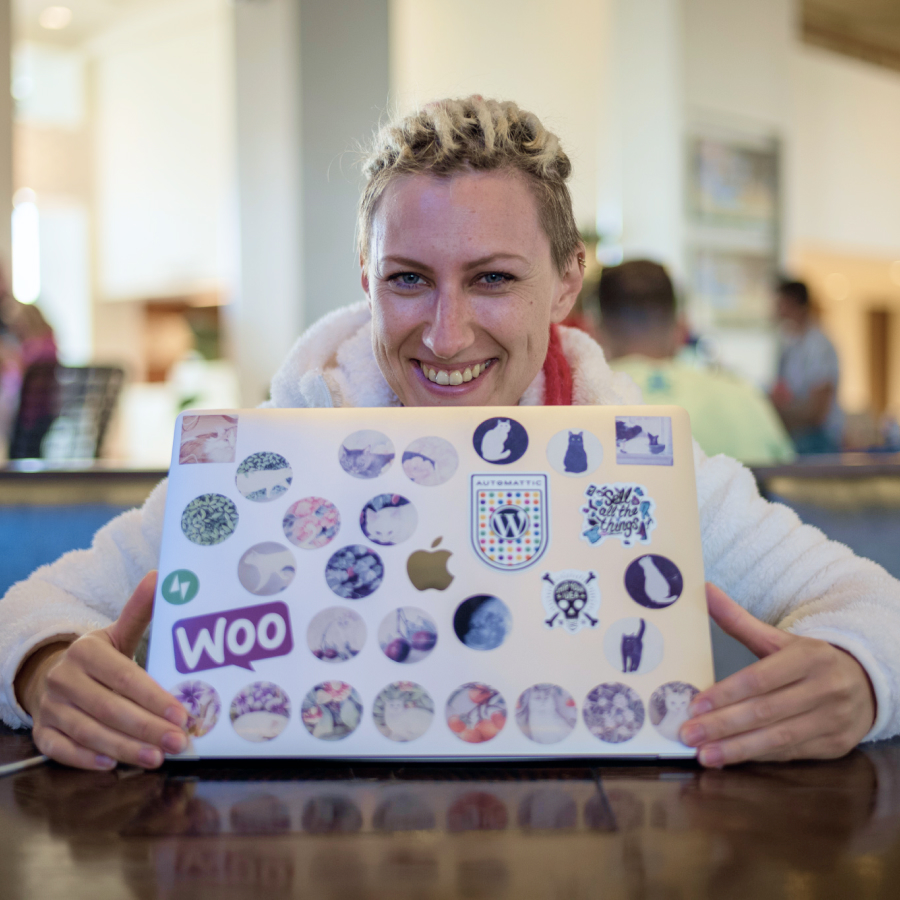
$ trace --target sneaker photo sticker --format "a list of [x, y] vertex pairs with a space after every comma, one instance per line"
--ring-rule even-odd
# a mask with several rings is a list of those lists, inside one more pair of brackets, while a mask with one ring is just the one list
[[655, 503], [649, 496], [643, 486], [632, 483], [611, 483], [599, 485], [591, 484], [585, 491], [586, 505], [581, 510], [584, 516], [582, 532], [582, 538], [592, 544], [601, 544], [607, 537], [619, 538], [625, 548], [637, 543], [650, 544], [650, 532], [657, 525], [654, 515]]
[[563, 628], [573, 635], [583, 628], [596, 628], [599, 623], [598, 615], [601, 597], [596, 573], [592, 571], [563, 570], [558, 572], [544, 572], [542, 579], [542, 600], [546, 616], [544, 623], [547, 628]]
[[673, 455], [671, 418], [663, 416], [625, 416], [616, 418], [616, 460], [617, 464], [672, 466], [674, 459]]
[[471, 475], [471, 536], [476, 555], [491, 567], [505, 572], [523, 569], [537, 562], [546, 550], [548, 535], [548, 500], [547, 477], [544, 473], [511, 476]]

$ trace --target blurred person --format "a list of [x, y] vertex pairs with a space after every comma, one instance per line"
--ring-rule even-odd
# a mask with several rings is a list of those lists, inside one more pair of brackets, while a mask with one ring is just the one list
[[685, 329], [676, 317], [676, 297], [671, 279], [663, 266], [649, 260], [634, 260], [603, 269], [598, 288], [601, 319], [599, 341], [613, 370], [628, 374], [641, 389], [645, 403], [679, 405], [689, 412], [693, 436], [709, 456], [723, 453], [745, 463], [768, 464], [790, 461], [794, 456], [793, 446], [775, 410], [761, 391], [736, 376], [698, 368], [675, 358], [685, 341]]
[[840, 376], [838, 358], [833, 344], [816, 323], [807, 285], [800, 281], [783, 280], [778, 287], [775, 313], [780, 329], [780, 349], [777, 381], [770, 396], [794, 442], [797, 452], [802, 454], [839, 452], [842, 444], [843, 415], [837, 402], [837, 390]]

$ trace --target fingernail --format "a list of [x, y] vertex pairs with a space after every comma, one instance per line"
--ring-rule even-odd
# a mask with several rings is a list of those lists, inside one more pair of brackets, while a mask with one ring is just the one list
[[140, 749], [138, 758], [140, 765], [149, 768], [155, 768], [161, 765], [163, 761], [163, 755], [159, 749], [149, 747]]
[[105, 755], [97, 754], [95, 757], [95, 763], [99, 769], [113, 769], [117, 764], [115, 760]]
[[699, 760], [703, 766], [713, 768], [721, 768], [724, 764], [724, 757], [720, 748], [716, 746], [710, 746], [702, 749], [699, 753]]
[[187, 739], [183, 733], [175, 732], [169, 732], [164, 735], [161, 741], [162, 746], [168, 753], [177, 754], [182, 752], [185, 748], [187, 744]]
[[698, 716], [709, 712], [713, 709], [711, 702], [707, 699], [703, 698], [693, 701], [690, 705], [689, 712], [691, 716]]
[[695, 746], [703, 742], [706, 738], [706, 732], [704, 726], [697, 724], [687, 724], [681, 727], [680, 735], [682, 742], [689, 746]]
[[168, 721], [180, 728], [184, 727], [187, 721], [187, 713], [181, 706], [171, 706], [165, 710], [164, 716]]

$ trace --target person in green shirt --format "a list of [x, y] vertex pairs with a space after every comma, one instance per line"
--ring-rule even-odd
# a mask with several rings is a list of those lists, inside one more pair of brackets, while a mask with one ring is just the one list
[[707, 455], [723, 453], [745, 463], [761, 465], [792, 461], [795, 455], [792, 443], [777, 413], [765, 395], [753, 385], [732, 374], [695, 367], [675, 358], [685, 338], [683, 327], [677, 319], [675, 294], [671, 280], [663, 266], [647, 260], [634, 260], [603, 269], [599, 283], [600, 341], [611, 367], [630, 376], [641, 388], [646, 404], [678, 404], [690, 414], [693, 435]]

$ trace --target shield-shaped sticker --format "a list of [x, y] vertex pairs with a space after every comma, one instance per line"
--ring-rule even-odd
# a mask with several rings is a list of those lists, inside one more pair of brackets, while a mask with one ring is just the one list
[[547, 476], [543, 474], [523, 474], [513, 476], [471, 475], [471, 537], [476, 554], [487, 564], [502, 571], [522, 570], [538, 561], [546, 549], [548, 541], [548, 499]]

